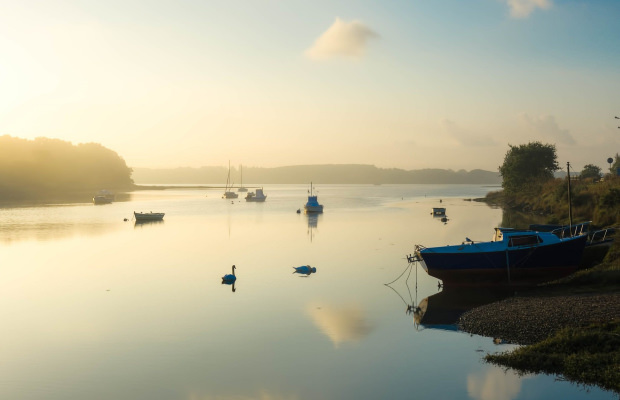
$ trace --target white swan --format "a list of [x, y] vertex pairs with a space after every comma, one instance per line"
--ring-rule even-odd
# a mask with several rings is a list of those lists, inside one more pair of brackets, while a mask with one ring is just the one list
[[316, 268], [310, 266], [310, 265], [307, 265], [303, 266], [297, 267], [293, 267], [295, 270], [295, 272], [310, 275], [308, 274], [314, 273], [316, 272]]
[[234, 264], [232, 267], [232, 274], [227, 274], [222, 277], [222, 283], [231, 283], [236, 281], [235, 270], [236, 268]]

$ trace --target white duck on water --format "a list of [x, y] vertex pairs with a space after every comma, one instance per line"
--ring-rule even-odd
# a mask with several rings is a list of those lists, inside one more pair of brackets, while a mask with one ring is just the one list
[[308, 275], [312, 273], [316, 273], [316, 268], [312, 267], [309, 265], [305, 265], [303, 266], [297, 267], [293, 267], [295, 270], [294, 274], [295, 273], [299, 273]]
[[236, 281], [235, 270], [236, 268], [234, 264], [232, 267], [232, 274], [227, 274], [222, 277], [222, 283], [232, 283]]

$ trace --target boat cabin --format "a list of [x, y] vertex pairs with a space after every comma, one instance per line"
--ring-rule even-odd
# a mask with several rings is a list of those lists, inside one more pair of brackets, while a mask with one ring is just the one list
[[434, 207], [432, 210], [432, 215], [435, 216], [445, 216], [446, 208], [440, 207]]
[[498, 242], [506, 240], [508, 247], [531, 245], [536, 245], [542, 243], [543, 241], [538, 233], [539, 232], [509, 228], [495, 228], [495, 233], [492, 240], [494, 242]]

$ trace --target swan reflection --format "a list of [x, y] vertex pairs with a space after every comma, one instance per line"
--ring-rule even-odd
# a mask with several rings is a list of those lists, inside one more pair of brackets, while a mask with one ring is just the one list
[[233, 293], [236, 292], [236, 288], [235, 287], [236, 281], [222, 281], [222, 285], [226, 285], [231, 286], [231, 289]]

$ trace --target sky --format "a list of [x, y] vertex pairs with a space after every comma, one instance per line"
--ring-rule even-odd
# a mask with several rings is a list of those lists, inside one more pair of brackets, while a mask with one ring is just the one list
[[96, 142], [117, 152], [132, 167], [168, 168], [237, 165], [260, 167], [317, 164], [369, 164], [382, 168], [423, 169], [428, 168], [497, 170], [510, 147], [536, 141], [555, 145], [559, 163], [580, 170], [586, 163], [608, 168], [607, 159], [620, 152], [620, 79], [620, 1], [614, 0], [314, 0], [105, 0], [0, 0], [0, 134], [29, 139], [48, 137], [78, 143]]

